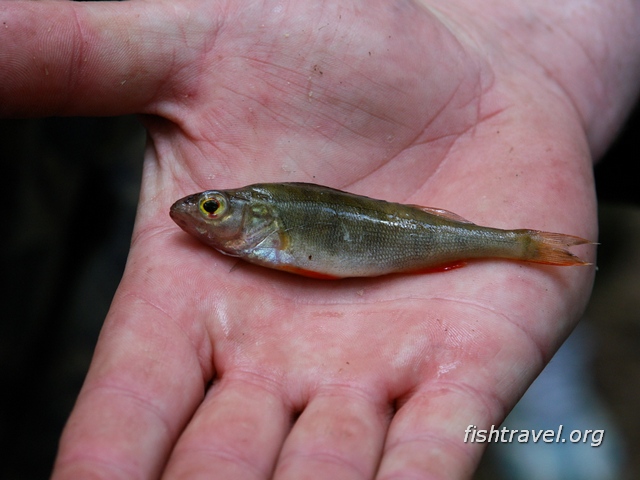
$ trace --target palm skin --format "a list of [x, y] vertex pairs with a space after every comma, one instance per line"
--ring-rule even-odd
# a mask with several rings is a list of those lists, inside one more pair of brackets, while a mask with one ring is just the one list
[[[45, 108], [66, 113], [141, 113], [150, 135], [138, 214], [127, 267], [103, 329], [87, 379], [62, 438], [53, 478], [152, 478], [156, 476], [199, 478], [466, 478], [472, 473], [485, 446], [463, 442], [466, 426], [497, 426], [574, 326], [589, 296], [593, 267], [544, 267], [505, 261], [477, 261], [452, 272], [332, 281], [312, 280], [253, 266], [213, 251], [187, 236], [168, 218], [169, 205], [185, 194], [267, 181], [308, 181], [388, 200], [447, 208], [479, 224], [508, 228], [533, 228], [597, 238], [589, 142], [573, 103], [528, 57], [504, 46], [472, 21], [481, 20], [408, 2], [263, 2], [219, 4], [194, 1], [177, 5], [134, 2], [125, 6], [73, 6], [85, 38], [104, 38], [103, 28], [121, 7], [137, 20], [126, 53], [140, 71], [120, 67], [127, 75], [115, 107], [99, 97], [80, 103], [66, 98]], [[77, 92], [97, 88], [108, 98], [117, 88], [100, 80], [103, 73], [96, 66]], [[577, 254], [593, 259], [592, 247], [575, 248]]]

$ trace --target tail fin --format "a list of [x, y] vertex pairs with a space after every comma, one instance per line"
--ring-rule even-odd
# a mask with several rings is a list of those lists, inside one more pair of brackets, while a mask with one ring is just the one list
[[531, 240], [530, 250], [531, 256], [527, 260], [532, 262], [553, 265], [563, 266], [586, 265], [592, 265], [592, 263], [583, 260], [569, 251], [565, 248], [577, 245], [588, 244], [596, 244], [593, 242], [576, 236], [531, 230], [529, 232]]

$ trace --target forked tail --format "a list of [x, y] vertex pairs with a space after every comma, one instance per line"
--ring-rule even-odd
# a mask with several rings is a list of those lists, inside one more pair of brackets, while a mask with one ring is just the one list
[[531, 262], [553, 265], [563, 266], [586, 265], [592, 265], [592, 263], [585, 261], [567, 250], [567, 247], [586, 244], [595, 244], [595, 243], [580, 237], [569, 235], [532, 230], [529, 230], [530, 243], [527, 249], [527, 260]]

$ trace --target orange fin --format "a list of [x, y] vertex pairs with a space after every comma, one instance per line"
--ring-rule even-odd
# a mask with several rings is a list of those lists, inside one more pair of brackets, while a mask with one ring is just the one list
[[437, 216], [463, 223], [472, 224], [474, 223], [470, 221], [453, 212], [443, 209], [422, 206], [413, 204], [409, 206], [411, 206], [419, 209], [427, 213]]
[[299, 275], [303, 276], [317, 279], [330, 280], [334, 280], [342, 278], [337, 276], [322, 273], [313, 271], [291, 266], [284, 266], [277, 268], [280, 270]]
[[562, 266], [585, 265], [592, 265], [592, 263], [585, 261], [567, 250], [565, 247], [587, 244], [595, 244], [595, 243], [580, 237], [569, 235], [539, 231], [530, 231], [531, 237], [535, 243], [536, 247], [535, 257], [526, 259], [526, 260], [537, 263]]
[[419, 274], [434, 273], [443, 272], [461, 268], [467, 265], [467, 261], [463, 261], [455, 261], [437, 266], [433, 267], [428, 267], [423, 269], [413, 270], [409, 273]]

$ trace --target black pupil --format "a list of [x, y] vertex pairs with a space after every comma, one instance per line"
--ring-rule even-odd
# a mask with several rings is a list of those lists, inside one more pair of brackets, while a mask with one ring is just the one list
[[211, 199], [206, 201], [205, 201], [202, 206], [205, 211], [209, 213], [214, 213], [217, 211], [220, 206], [219, 202], [215, 200]]

